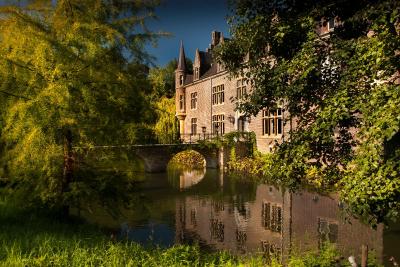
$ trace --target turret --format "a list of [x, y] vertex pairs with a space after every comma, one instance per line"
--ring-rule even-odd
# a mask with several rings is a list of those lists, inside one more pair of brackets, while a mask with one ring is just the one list
[[186, 76], [186, 72], [187, 72], [185, 55], [184, 51], [183, 42], [181, 41], [180, 49], [179, 54], [177, 69], [175, 71], [175, 83], [176, 89], [183, 86]]
[[183, 42], [181, 41], [177, 68], [175, 71], [175, 78], [176, 100], [176, 115], [179, 121], [180, 133], [180, 134], [182, 138], [185, 132], [184, 126], [184, 122], [186, 115], [186, 100], [184, 84], [185, 82], [187, 72], [185, 55], [184, 51]]

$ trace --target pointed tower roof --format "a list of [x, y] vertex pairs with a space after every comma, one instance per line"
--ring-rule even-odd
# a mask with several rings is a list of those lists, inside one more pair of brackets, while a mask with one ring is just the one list
[[181, 70], [186, 71], [186, 63], [184, 50], [183, 43], [181, 40], [180, 48], [179, 57], [178, 61], [177, 70]]

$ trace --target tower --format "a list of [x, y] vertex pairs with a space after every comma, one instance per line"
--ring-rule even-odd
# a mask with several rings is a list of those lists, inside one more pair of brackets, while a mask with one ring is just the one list
[[177, 68], [175, 71], [175, 78], [176, 100], [176, 115], [179, 121], [179, 130], [182, 138], [185, 132], [184, 126], [184, 122], [186, 115], [186, 101], [185, 90], [184, 85], [187, 72], [185, 55], [184, 51], [183, 42], [181, 41]]

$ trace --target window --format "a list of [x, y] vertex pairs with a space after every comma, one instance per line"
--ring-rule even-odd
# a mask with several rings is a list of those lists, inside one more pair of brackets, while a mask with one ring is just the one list
[[220, 72], [225, 70], [225, 68], [223, 64], [224, 63], [217, 63], [217, 72]]
[[237, 229], [236, 232], [236, 242], [237, 250], [243, 253], [247, 252], [246, 251], [246, 247], [245, 246], [247, 239], [247, 233], [243, 230]]
[[200, 74], [199, 71], [199, 67], [195, 67], [194, 70], [194, 79], [197, 80], [198, 80], [200, 75], [198, 74]]
[[180, 95], [179, 102], [179, 104], [180, 110], [184, 110], [184, 95]]
[[192, 118], [191, 121], [191, 133], [192, 135], [196, 135], [197, 133], [197, 118]]
[[218, 213], [222, 211], [224, 211], [225, 207], [224, 208], [224, 203], [219, 201], [213, 201], [212, 200], [211, 205], [213, 208], [214, 212]]
[[283, 109], [279, 108], [275, 110], [263, 110], [263, 117], [262, 121], [263, 123], [263, 135], [274, 136], [281, 135], [283, 132], [283, 127], [282, 110]]
[[212, 105], [224, 104], [224, 85], [222, 84], [223, 85], [219, 85], [212, 88]]
[[273, 259], [277, 259], [279, 262], [282, 257], [282, 251], [281, 247], [280, 247], [275, 244], [271, 243], [267, 241], [261, 241], [261, 252], [263, 252], [264, 256], [267, 260], [269, 262]]
[[179, 79], [180, 83], [180, 85], [183, 85], [184, 81], [183, 79], [183, 75], [180, 75]]
[[213, 115], [212, 118], [212, 129], [213, 133], [220, 134], [224, 134], [225, 132], [224, 115], [222, 114], [218, 115]]
[[268, 202], [264, 202], [262, 205], [262, 225], [265, 229], [280, 233], [282, 228], [282, 208], [276, 204]]
[[246, 88], [247, 84], [247, 80], [245, 79], [238, 79], [237, 82], [236, 89], [237, 95], [237, 99], [242, 99], [247, 93]]
[[192, 209], [190, 213], [190, 217], [191, 225], [195, 227], [197, 226], [197, 213], [196, 209]]
[[245, 131], [245, 127], [246, 119], [244, 116], [241, 116], [238, 118], [237, 129], [239, 132], [243, 132]]
[[191, 93], [191, 109], [196, 109], [197, 107], [197, 92], [193, 92], [195, 93]]
[[220, 221], [217, 219], [211, 219], [210, 222], [210, 228], [211, 238], [212, 240], [216, 240], [220, 242], [223, 242], [224, 240], [224, 224]]
[[325, 242], [336, 243], [338, 238], [338, 223], [334, 221], [330, 221], [322, 218], [318, 218], [318, 226], [319, 242], [319, 246], [322, 247], [322, 246]]

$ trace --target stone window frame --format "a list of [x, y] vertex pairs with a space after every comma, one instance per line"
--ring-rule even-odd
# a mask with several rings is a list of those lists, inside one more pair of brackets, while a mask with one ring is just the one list
[[245, 78], [239, 78], [241, 79], [237, 79], [236, 84], [236, 96], [238, 100], [244, 99], [242, 98], [247, 95], [247, 79]]
[[283, 223], [283, 206], [277, 203], [267, 201], [263, 201], [262, 203], [261, 216], [261, 224], [264, 229], [269, 230], [273, 232], [280, 233], [282, 233]]
[[336, 243], [338, 242], [339, 230], [339, 223], [337, 220], [333, 220], [329, 218], [319, 217], [318, 218], [317, 230], [318, 232], [318, 240], [319, 246], [321, 249], [325, 242]]
[[185, 106], [185, 100], [184, 95], [181, 94], [179, 97], [179, 107], [181, 111], [184, 110]]
[[198, 97], [198, 93], [196, 92], [192, 92], [191, 95], [191, 108], [192, 110], [196, 110], [197, 109]]
[[196, 135], [197, 133], [197, 118], [191, 118], [191, 135]]
[[185, 76], [181, 75], [179, 77], [179, 84], [182, 86], [184, 83], [184, 77]]
[[212, 105], [214, 106], [219, 105], [223, 105], [225, 102], [225, 97], [224, 84], [220, 84], [212, 87]]
[[216, 114], [212, 115], [212, 132], [213, 134], [217, 133], [215, 129], [216, 127], [214, 126], [218, 125], [219, 126], [218, 129], [219, 129], [218, 134], [222, 134], [221, 135], [225, 134], [225, 114], [223, 113], [219, 114]]
[[265, 137], [281, 137], [283, 134], [284, 129], [283, 118], [283, 109], [281, 108], [276, 108], [278, 109], [269, 110], [271, 109], [266, 109], [262, 110], [262, 136]]

